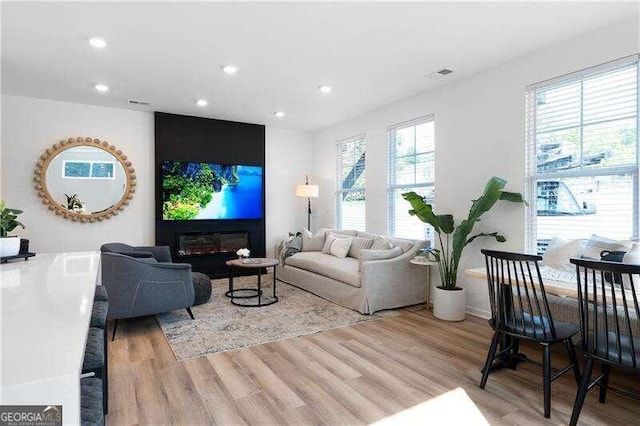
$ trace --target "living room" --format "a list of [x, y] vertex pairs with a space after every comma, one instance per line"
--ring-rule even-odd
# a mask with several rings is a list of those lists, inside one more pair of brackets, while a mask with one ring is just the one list
[[[442, 282], [437, 266], [411, 265], [407, 259], [403, 267], [424, 284], [428, 272], [432, 283], [417, 304], [396, 302], [374, 310], [375, 302], [351, 293], [338, 300], [322, 294], [323, 280], [311, 289], [292, 281], [309, 276], [284, 274], [278, 284], [278, 304], [250, 309], [234, 306], [225, 295], [228, 273], [224, 262], [237, 257], [234, 249], [213, 261], [179, 256], [172, 246], [173, 262], [189, 264], [214, 279], [212, 301], [192, 308], [196, 323], [213, 302], [224, 304], [223, 314], [236, 321], [284, 307], [290, 283], [326, 303], [335, 321], [318, 333], [299, 331], [262, 343], [216, 352], [215, 343], [184, 343], [169, 330], [192, 321], [184, 311], [157, 321], [153, 315], [121, 321], [115, 334], [115, 316], [108, 321], [108, 424], [314, 423], [343, 424], [389, 422], [546, 423], [540, 368], [528, 365], [491, 374], [485, 390], [478, 388], [493, 331], [486, 321], [492, 314], [486, 279], [464, 272], [486, 266], [481, 249], [536, 253], [536, 197], [530, 144], [533, 120], [543, 113], [539, 93], [595, 73], [637, 68], [640, 48], [638, 2], [538, 3], [198, 3], [45, 3], [13, 2], [2, 4], [2, 116], [0, 199], [21, 212], [14, 234], [29, 240], [30, 264], [52, 253], [97, 252], [104, 244], [116, 242], [136, 246], [175, 245], [178, 226], [188, 232], [237, 230], [237, 223], [247, 224], [252, 256], [279, 259], [281, 242], [308, 227], [312, 234], [326, 228], [422, 241], [437, 247], [437, 234], [407, 211], [413, 207], [398, 194], [414, 190], [434, 204], [436, 212], [464, 218], [492, 175], [507, 181], [505, 190], [523, 194], [529, 204], [500, 202], [474, 227], [474, 233], [498, 232], [506, 237], [504, 244], [488, 238], [471, 241], [460, 258], [456, 285], [466, 290], [462, 322], [442, 322], [424, 304]], [[99, 220], [50, 207], [61, 199], [44, 204], [33, 173], [48, 151], [96, 138], [126, 155], [135, 189], [112, 214]], [[260, 166], [263, 180], [260, 217], [230, 222], [222, 220], [167, 220], [163, 215], [162, 160]], [[627, 115], [636, 161], [624, 171], [630, 182], [619, 227], [581, 229], [576, 239], [598, 234], [618, 241], [639, 238], [637, 79], [634, 110]], [[425, 181], [390, 182], [392, 141], [404, 130], [423, 131], [429, 154], [410, 161], [423, 162]], [[588, 394], [579, 423], [632, 423], [640, 412], [638, 402], [612, 393], [603, 405], [592, 391]], [[551, 422], [569, 424], [578, 386], [569, 373], [553, 383]], [[614, 368], [611, 381], [637, 391], [637, 373], [622, 374]], [[587, 220], [621, 205], [606, 193]], [[1, 266], [3, 295], [15, 294], [16, 286], [8, 287], [12, 261]], [[616, 145], [606, 141], [594, 152], [608, 162]], [[296, 187], [317, 184], [317, 197], [296, 196]], [[347, 188], [344, 183], [361, 158], [366, 164]], [[585, 211], [594, 198], [590, 187], [584, 200], [572, 192]], [[3, 384], [1, 405], [13, 404], [7, 385]], [[2, 302], [2, 323], [10, 323], [12, 311]], [[356, 146], [353, 162], [343, 154], [343, 146]], [[541, 359], [535, 344], [523, 344], [534, 359]], [[568, 356], [562, 348], [553, 351], [560, 365]], [[411, 259], [422, 246], [401, 250]], [[18, 367], [3, 360], [2, 371]], [[627, 99], [603, 99], [603, 106]], [[339, 329], [338, 315], [350, 319]], [[255, 276], [237, 278], [254, 284]], [[262, 277], [266, 290], [271, 274]]]

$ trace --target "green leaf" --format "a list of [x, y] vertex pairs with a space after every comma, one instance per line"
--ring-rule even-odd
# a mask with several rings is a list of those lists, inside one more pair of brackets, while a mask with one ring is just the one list
[[518, 203], [523, 203], [528, 206], [528, 204], [523, 198], [522, 194], [520, 193], [516, 193], [512, 192], [502, 191], [500, 196], [500, 200]]
[[409, 212], [410, 215], [414, 215], [423, 222], [432, 226], [436, 232], [440, 233], [441, 229], [440, 218], [434, 214], [432, 206], [425, 202], [424, 198], [415, 192], [402, 193], [403, 198], [409, 202], [413, 208]]
[[494, 232], [492, 233], [480, 233], [475, 235], [471, 237], [467, 240], [466, 244], [470, 243], [477, 238], [482, 237], [493, 237], [495, 238], [497, 242], [502, 242], [500, 243], [506, 242], [506, 238], [502, 235], [497, 233], [498, 232]]
[[444, 214], [446, 215], [439, 215], [437, 216], [441, 227], [442, 232], [449, 234], [453, 232], [454, 230], [454, 225], [455, 227], [453, 215], [449, 214]]

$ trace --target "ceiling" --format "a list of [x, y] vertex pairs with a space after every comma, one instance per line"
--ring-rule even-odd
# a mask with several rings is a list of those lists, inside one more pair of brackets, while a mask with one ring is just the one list
[[[113, 107], [167, 112], [265, 124], [300, 130], [318, 130], [402, 98], [471, 75], [557, 42], [637, 14], [639, 3], [531, 3], [241, 3], [2, 3], [1, 37], [2, 93]], [[101, 51], [88, 45], [89, 36], [103, 37], [109, 45]], [[456, 72], [434, 80], [428, 75], [446, 66]], [[241, 68], [233, 77], [222, 72], [220, 66], [231, 63]], [[150, 107], [129, 106], [128, 99], [150, 100]], [[98, 94], [93, 85], [105, 82], [111, 91]], [[334, 91], [328, 95], [319, 92], [318, 85], [331, 85]], [[194, 104], [197, 98], [208, 99], [208, 106], [202, 109]], [[272, 114], [279, 109], [287, 114], [281, 119]]]

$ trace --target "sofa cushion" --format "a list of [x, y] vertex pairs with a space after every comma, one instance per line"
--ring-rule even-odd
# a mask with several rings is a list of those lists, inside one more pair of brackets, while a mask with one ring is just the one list
[[302, 228], [302, 245], [301, 252], [316, 251], [322, 251], [325, 240], [325, 236], [326, 230], [324, 229], [319, 230], [314, 234], [306, 228]]
[[345, 258], [347, 255], [352, 242], [352, 236], [347, 238], [338, 238], [331, 243], [330, 254], [339, 258]]
[[364, 249], [360, 251], [360, 261], [384, 260], [394, 258], [400, 256], [402, 253], [402, 249], [399, 247], [395, 247], [388, 250], [372, 250]]
[[383, 236], [377, 236], [374, 240], [371, 247], [369, 248], [372, 250], [388, 250], [392, 248], [393, 247], [387, 238]]
[[301, 252], [287, 258], [285, 262], [286, 265], [292, 266], [325, 276], [345, 283], [355, 287], [360, 287], [359, 260], [350, 257], [340, 258], [331, 255], [318, 252]]
[[392, 246], [393, 247], [400, 247], [402, 251], [402, 253], [406, 253], [408, 251], [415, 245], [415, 241], [403, 239], [395, 238], [393, 238], [389, 240], [389, 242]]
[[363, 249], [369, 249], [373, 243], [373, 238], [353, 237], [351, 245], [349, 249], [348, 256], [355, 258], [359, 258], [360, 251]]

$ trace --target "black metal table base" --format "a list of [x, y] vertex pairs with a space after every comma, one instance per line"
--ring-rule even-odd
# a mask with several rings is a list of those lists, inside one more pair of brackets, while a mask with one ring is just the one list
[[[266, 269], [270, 266], [260, 267], [256, 268], [258, 281], [257, 288], [249, 288], [233, 289], [234, 270], [233, 266], [230, 266], [229, 281], [229, 287], [225, 295], [231, 298], [231, 302], [233, 305], [245, 307], [259, 307], [268, 306], [278, 302], [278, 298], [276, 295], [276, 270], [274, 265], [273, 267], [273, 297], [263, 297], [262, 284], [262, 269]], [[248, 292], [251, 294], [245, 295], [236, 295], [237, 292]], [[256, 300], [253, 304], [248, 300]], [[235, 300], [240, 299], [244, 301], [240, 302]]]

